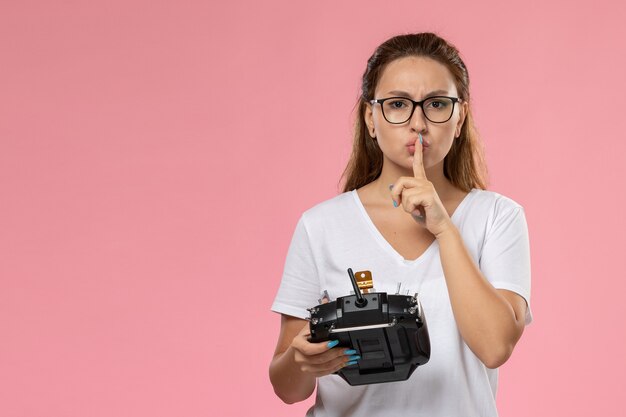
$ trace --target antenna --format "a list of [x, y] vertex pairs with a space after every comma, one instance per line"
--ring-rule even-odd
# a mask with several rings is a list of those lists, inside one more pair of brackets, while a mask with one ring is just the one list
[[358, 286], [356, 279], [353, 272], [351, 268], [348, 268], [348, 272], [357, 300], [355, 304], [358, 308], [364, 307], [367, 305], [367, 301], [363, 296], [359, 287]]

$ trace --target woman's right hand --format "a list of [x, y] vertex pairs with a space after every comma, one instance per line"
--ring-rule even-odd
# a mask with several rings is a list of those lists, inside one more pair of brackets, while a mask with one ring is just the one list
[[293, 339], [291, 346], [294, 350], [294, 361], [299, 365], [302, 372], [309, 373], [316, 377], [319, 377], [331, 374], [348, 365], [356, 364], [360, 356], [356, 355], [356, 351], [340, 347], [334, 347], [339, 341], [329, 341], [317, 343], [312, 343], [308, 341], [310, 335], [308, 322], [297, 335]]

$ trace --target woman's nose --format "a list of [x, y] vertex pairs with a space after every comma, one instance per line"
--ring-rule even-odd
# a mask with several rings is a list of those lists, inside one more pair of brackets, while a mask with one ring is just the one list
[[426, 119], [423, 112], [421, 107], [416, 106], [412, 115], [410, 119], [409, 118], [409, 123], [410, 127], [416, 131], [421, 131], [425, 129], [426, 125]]

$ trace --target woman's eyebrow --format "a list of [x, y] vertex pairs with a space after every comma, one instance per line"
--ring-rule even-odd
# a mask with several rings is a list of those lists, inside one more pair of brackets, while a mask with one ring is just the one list
[[[436, 95], [445, 94], [445, 95], [449, 94], [447, 90], [443, 90], [439, 89], [440, 90], [435, 90], [430, 92], [423, 97], [428, 97]], [[393, 90], [386, 93], [388, 94], [405, 95], [403, 96], [411, 97], [411, 96], [408, 92], [397, 90]]]

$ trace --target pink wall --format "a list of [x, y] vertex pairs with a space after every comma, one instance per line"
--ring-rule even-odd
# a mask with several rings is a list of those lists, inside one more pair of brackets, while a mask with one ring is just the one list
[[486, 146], [492, 188], [524, 205], [531, 234], [534, 323], [528, 327], [512, 358], [502, 367], [498, 401], [501, 416], [617, 416], [626, 365], [624, 238], [624, 126], [626, 10], [618, 1], [539, 2], [413, 1], [270, 2], [129, 1], [3, 2], [0, 11], [0, 311], [0, 416], [301, 416], [311, 402], [286, 407], [273, 394], [266, 372], [278, 332], [279, 316], [269, 311], [294, 226], [302, 211], [334, 195], [349, 153], [352, 112], [366, 60], [378, 44], [396, 33], [435, 30], [458, 46], [469, 68], [477, 122]]

